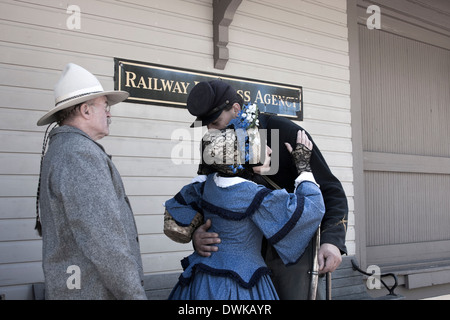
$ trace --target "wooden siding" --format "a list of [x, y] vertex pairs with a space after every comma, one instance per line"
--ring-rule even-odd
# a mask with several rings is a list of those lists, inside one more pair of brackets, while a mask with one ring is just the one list
[[[343, 183], [350, 205], [350, 221], [347, 242], [350, 254], [354, 253], [353, 185], [349, 71], [346, 0], [295, 1], [289, 0], [246, 0], [240, 5], [230, 28], [230, 59], [224, 72], [213, 69], [212, 18], [212, 0], [102, 1], [76, 0], [81, 10], [81, 30], [69, 30], [66, 26], [68, 2], [47, 0], [14, 1], [5, 0], [0, 3], [0, 264], [0, 292], [7, 299], [31, 299], [31, 283], [43, 281], [41, 262], [42, 242], [34, 230], [35, 199], [44, 127], [36, 127], [36, 121], [54, 104], [52, 89], [66, 63], [73, 62], [86, 68], [97, 76], [107, 91], [113, 89], [114, 57], [122, 58], [303, 86], [304, 90], [304, 120], [301, 124], [313, 135], [333, 171]], [[112, 156], [122, 176], [135, 213], [146, 274], [180, 271], [180, 259], [192, 252], [191, 244], [183, 245], [172, 242], [163, 235], [163, 202], [174, 194], [196, 174], [196, 164], [172, 165], [171, 152], [178, 141], [171, 138], [175, 129], [187, 129], [193, 118], [185, 109], [126, 103], [121, 103], [112, 109], [111, 135], [99, 141]], [[193, 134], [183, 142], [196, 147], [199, 141]]]
[[[360, 45], [362, 100], [362, 117], [364, 161], [367, 260], [369, 264], [405, 265], [421, 261], [449, 259], [450, 255], [446, 246], [450, 237], [448, 228], [450, 204], [446, 193], [450, 182], [450, 145], [448, 141], [449, 134], [450, 112], [448, 106], [450, 99], [450, 56], [448, 20], [450, 6], [445, 10], [443, 2], [431, 1], [426, 7], [418, 6], [411, 1], [400, 1], [404, 11], [392, 16], [390, 10], [397, 10], [399, 4], [378, 0], [377, 4], [381, 5], [385, 23], [379, 31], [368, 30], [364, 24], [359, 25]], [[423, 13], [419, 23], [417, 12]], [[433, 12], [434, 20], [428, 20]], [[447, 15], [447, 20], [441, 18]]]

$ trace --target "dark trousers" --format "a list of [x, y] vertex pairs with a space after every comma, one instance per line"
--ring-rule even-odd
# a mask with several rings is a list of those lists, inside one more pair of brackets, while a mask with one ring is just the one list
[[[272, 271], [272, 280], [279, 296], [280, 300], [307, 300], [309, 295], [310, 283], [311, 279], [312, 261], [314, 253], [314, 241], [311, 241], [300, 259], [295, 265], [285, 266], [274, 248], [270, 245], [265, 246], [265, 260], [268, 266]], [[325, 300], [326, 294], [326, 277], [319, 277], [316, 300]]]

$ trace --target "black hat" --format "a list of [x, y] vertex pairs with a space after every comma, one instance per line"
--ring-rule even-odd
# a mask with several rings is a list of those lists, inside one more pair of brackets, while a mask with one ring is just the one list
[[[187, 107], [189, 112], [198, 118], [194, 121], [202, 121], [202, 127], [212, 122], [218, 118], [223, 110], [228, 106], [232, 106], [235, 102], [241, 102], [242, 98], [233, 87], [221, 80], [215, 80], [207, 82], [200, 82], [192, 89], [187, 99]], [[190, 127], [194, 127], [194, 122]]]

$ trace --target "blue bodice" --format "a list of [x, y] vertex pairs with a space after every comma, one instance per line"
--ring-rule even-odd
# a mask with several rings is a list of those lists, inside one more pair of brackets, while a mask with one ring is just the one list
[[[265, 237], [275, 248], [286, 265], [296, 262], [301, 256], [318, 227], [324, 213], [324, 206], [321, 193], [317, 185], [307, 181], [301, 183], [292, 195], [283, 190], [271, 190], [247, 180], [239, 178], [223, 178], [211, 173], [205, 182], [187, 185], [173, 198], [166, 202], [166, 208], [179, 225], [188, 225], [197, 212], [202, 212], [204, 220], [211, 219], [212, 225], [209, 231], [218, 233], [221, 240], [218, 251], [212, 253], [211, 257], [202, 257], [195, 252], [181, 261], [184, 271], [180, 277], [180, 284], [188, 284], [192, 276], [196, 271], [233, 278], [243, 287], [248, 288], [253, 286], [261, 276], [270, 273], [261, 255], [262, 238]], [[234, 179], [232, 184], [220, 185], [228, 179]]]

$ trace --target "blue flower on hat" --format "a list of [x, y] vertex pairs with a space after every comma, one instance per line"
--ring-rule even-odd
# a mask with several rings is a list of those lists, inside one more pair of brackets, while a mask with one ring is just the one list
[[[242, 109], [238, 114], [236, 118], [232, 119], [228, 125], [230, 127], [234, 127], [237, 136], [238, 144], [241, 148], [241, 154], [245, 155], [244, 161], [247, 163], [250, 161], [250, 155], [249, 136], [247, 130], [253, 128], [257, 128], [259, 125], [258, 114], [259, 116], [259, 111], [256, 105], [248, 103], [249, 104], [244, 105]], [[243, 170], [245, 168], [240, 164], [229, 165], [233, 173], [237, 173], [239, 170]], [[243, 145], [245, 150], [242, 150]]]
[[256, 105], [248, 103], [249, 104], [244, 105], [242, 109], [238, 114], [236, 118], [232, 119], [229, 124], [230, 127], [231, 125], [236, 129], [247, 129], [260, 126], [259, 125], [259, 121], [258, 119], [259, 111]]

